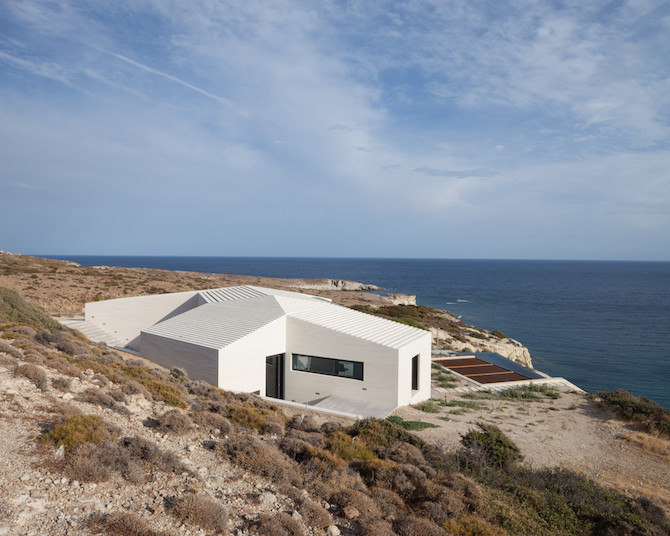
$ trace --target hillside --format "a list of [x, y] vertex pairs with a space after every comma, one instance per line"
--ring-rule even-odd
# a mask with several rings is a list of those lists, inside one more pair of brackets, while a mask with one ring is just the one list
[[528, 367], [532, 366], [530, 353], [522, 344], [497, 331], [491, 332], [466, 324], [447, 311], [417, 305], [397, 305], [391, 298], [366, 291], [380, 289], [373, 284], [327, 279], [284, 279], [239, 275], [217, 274], [137, 268], [85, 267], [72, 262], [11, 254], [0, 251], [0, 286], [15, 290], [24, 298], [53, 315], [82, 315], [85, 303], [107, 299], [241, 285], [254, 285], [308, 293], [328, 298], [339, 304], [354, 307], [367, 312], [427, 329], [433, 332], [434, 346], [459, 351], [497, 352]]
[[[478, 535], [668, 534], [668, 529], [668, 440], [633, 428], [586, 396], [549, 389], [517, 391], [505, 397], [484, 393], [473, 399], [449, 394], [415, 408], [403, 408], [391, 419], [353, 421], [282, 408], [252, 395], [228, 393], [189, 378], [179, 369], [167, 370], [86, 340], [81, 334], [55, 326], [48, 316], [12, 291], [2, 290], [0, 304], [0, 534], [102, 534], [139, 536], [205, 534], [421, 536]], [[605, 464], [621, 469], [615, 490], [597, 473]], [[443, 387], [455, 380], [437, 368], [433, 379]], [[666, 451], [649, 453], [653, 441]], [[624, 429], [632, 437], [627, 441], [616, 438]], [[567, 468], [584, 461], [580, 473]], [[652, 417], [662, 423], [668, 412]]]

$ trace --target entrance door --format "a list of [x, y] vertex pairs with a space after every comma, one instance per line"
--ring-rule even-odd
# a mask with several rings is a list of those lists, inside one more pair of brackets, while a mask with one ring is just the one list
[[266, 357], [266, 396], [280, 399], [284, 399], [284, 354], [275, 355]]

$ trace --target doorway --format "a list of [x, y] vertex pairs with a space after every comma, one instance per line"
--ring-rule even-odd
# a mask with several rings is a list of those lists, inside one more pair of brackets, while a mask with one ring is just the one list
[[278, 355], [266, 356], [266, 396], [274, 398], [283, 399], [284, 397], [284, 364], [285, 354], [276, 354]]

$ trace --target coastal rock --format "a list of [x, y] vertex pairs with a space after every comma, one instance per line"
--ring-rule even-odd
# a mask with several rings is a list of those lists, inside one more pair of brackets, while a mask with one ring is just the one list
[[528, 349], [516, 340], [490, 332], [470, 327], [462, 329], [457, 337], [445, 330], [433, 327], [429, 328], [432, 335], [434, 348], [446, 348], [458, 352], [491, 352], [496, 353], [528, 368], [533, 368], [532, 358]]
[[392, 303], [394, 305], [416, 305], [416, 295], [409, 294], [395, 293], [387, 293], [386, 296]]
[[375, 285], [346, 280], [336, 279], [304, 279], [292, 281], [290, 287], [308, 290], [330, 290], [353, 291], [382, 291], [384, 289]]

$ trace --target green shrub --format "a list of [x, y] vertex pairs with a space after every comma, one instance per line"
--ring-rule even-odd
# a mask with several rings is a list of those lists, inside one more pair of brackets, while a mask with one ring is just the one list
[[260, 433], [263, 433], [268, 425], [268, 420], [265, 412], [261, 409], [239, 405], [231, 404], [228, 407], [230, 421], [241, 426], [251, 430], [255, 430]]
[[356, 436], [361, 436], [370, 447], [389, 447], [399, 441], [403, 441], [415, 446], [424, 451], [427, 447], [424, 441], [412, 434], [402, 427], [386, 419], [366, 418], [358, 421], [350, 428], [349, 433]]
[[177, 388], [165, 382], [151, 378], [138, 378], [137, 381], [149, 391], [152, 395], [160, 398], [168, 405], [184, 409], [188, 407], [188, 406], [182, 397], [183, 393]]
[[25, 300], [15, 291], [0, 286], [0, 323], [14, 323], [25, 324], [37, 329], [45, 329], [53, 331], [66, 331], [67, 329], [52, 318], [41, 309], [31, 304]]
[[419, 403], [412, 406], [413, 407], [427, 413], [440, 413], [440, 408], [437, 402], [432, 399], [430, 399]]
[[377, 457], [375, 453], [369, 449], [359, 437], [353, 437], [343, 432], [335, 432], [328, 437], [329, 448], [333, 454], [346, 461], [359, 460], [364, 461], [376, 459]]
[[63, 446], [67, 451], [86, 443], [94, 443], [99, 444], [110, 438], [111, 434], [105, 421], [100, 416], [83, 414], [81, 415], [75, 415], [64, 420], [63, 423], [57, 425], [43, 436], [43, 441], [52, 441], [59, 446]]
[[429, 428], [438, 428], [438, 426], [434, 424], [426, 422], [420, 421], [409, 421], [405, 420], [401, 417], [397, 416], [391, 416], [386, 418], [387, 420], [404, 428], [408, 430], [418, 431]]
[[483, 406], [474, 401], [468, 400], [457, 400], [448, 402], [446, 401], [442, 401], [438, 404], [445, 407], [456, 407], [476, 410], [478, 409], [482, 409]]
[[481, 422], [477, 422], [478, 430], [471, 429], [461, 438], [461, 442], [468, 456], [471, 460], [484, 462], [487, 465], [496, 468], [506, 469], [523, 458], [517, 445], [502, 432], [499, 428], [494, 425]]
[[670, 412], [655, 402], [647, 398], [633, 395], [625, 390], [620, 389], [615, 391], [600, 391], [597, 395], [607, 407], [611, 408], [616, 413], [622, 417], [632, 420], [639, 423], [649, 432], [655, 432], [666, 437], [670, 437]]

